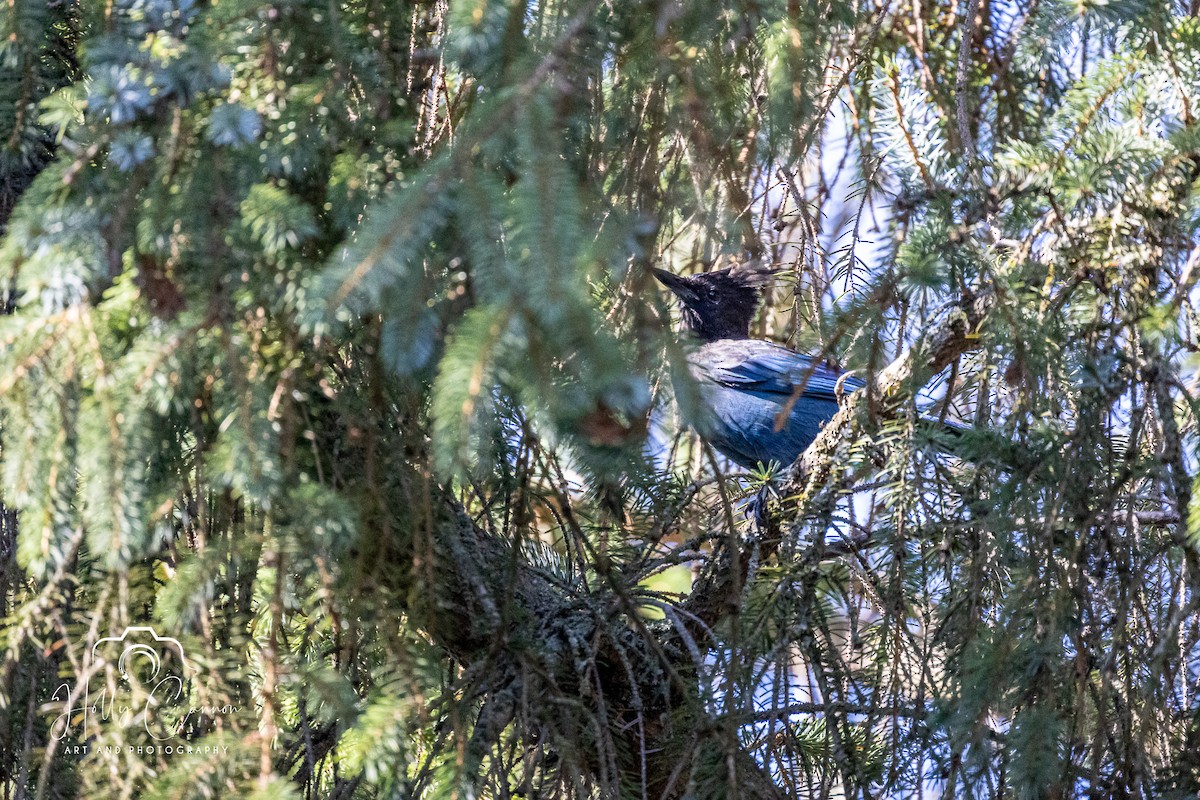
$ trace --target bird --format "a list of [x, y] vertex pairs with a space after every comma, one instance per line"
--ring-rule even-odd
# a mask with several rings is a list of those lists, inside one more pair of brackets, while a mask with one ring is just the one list
[[688, 422], [718, 453], [749, 471], [777, 464], [789, 467], [811, 444], [827, 421], [838, 411], [840, 395], [865, 387], [865, 382], [822, 361], [773, 342], [750, 337], [750, 326], [762, 299], [763, 288], [776, 273], [762, 267], [744, 264], [685, 276], [652, 267], [653, 275], [679, 299], [681, 322], [689, 348], [687, 359], [689, 372], [699, 391], [699, 418]]

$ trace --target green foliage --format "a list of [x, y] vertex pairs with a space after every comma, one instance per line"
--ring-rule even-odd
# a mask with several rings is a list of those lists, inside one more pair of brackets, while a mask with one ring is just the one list
[[[1200, 785], [1196, 665], [1200, 659], [1195, 288], [1200, 227], [1200, 24], [1164, 2], [981, 4], [974, 20], [962, 4], [485, 2], [15, 1], [0, 7], [0, 443], [0, 781], [6, 797], [462, 797], [1193, 796]], [[647, 266], [683, 271], [750, 258], [779, 269], [754, 333], [824, 356], [870, 379], [904, 352], [916, 360], [887, 395], [871, 394], [835, 443], [828, 476], [789, 482], [789, 465], [740, 476], [685, 429], [700, 400]], [[180, 694], [139, 717], [83, 712], [89, 698], [146, 703], [154, 687], [105, 657], [101, 640], [148, 625], [183, 649], [159, 666], [180, 672]], [[994, 300], [951, 364], [927, 370], [947, 304]], [[140, 723], [186, 708], [168, 753]]]

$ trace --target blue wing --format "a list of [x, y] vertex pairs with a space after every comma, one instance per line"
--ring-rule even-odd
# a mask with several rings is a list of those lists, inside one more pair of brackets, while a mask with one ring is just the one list
[[[690, 368], [700, 386], [705, 405], [705, 418], [696, 426], [716, 449], [737, 463], [749, 467], [774, 461], [789, 465], [810, 444], [826, 421], [836, 412], [839, 380], [843, 392], [851, 392], [866, 384], [809, 357], [772, 343], [759, 340], [722, 340], [704, 345], [689, 357]], [[786, 417], [781, 420], [780, 415], [799, 387], [799, 393]]]
[[701, 348], [692, 359], [694, 372], [700, 373], [697, 377], [735, 389], [791, 396], [802, 386], [802, 397], [836, 401], [839, 381], [843, 392], [849, 393], [865, 385], [864, 381], [850, 376], [810, 357], [773, 343], [760, 340], [725, 340], [711, 343]]

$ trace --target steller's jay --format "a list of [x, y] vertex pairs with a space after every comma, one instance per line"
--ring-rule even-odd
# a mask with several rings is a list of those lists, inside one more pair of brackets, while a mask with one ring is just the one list
[[754, 267], [737, 266], [685, 277], [654, 268], [654, 275], [676, 295], [682, 304], [682, 324], [698, 346], [688, 354], [689, 369], [699, 388], [702, 419], [692, 421], [692, 427], [720, 453], [746, 469], [777, 462], [787, 467], [808, 447], [838, 408], [838, 394], [859, 389], [866, 383], [808, 356], [769, 341], [749, 338], [750, 324], [760, 302], [762, 286], [770, 280], [772, 272]]

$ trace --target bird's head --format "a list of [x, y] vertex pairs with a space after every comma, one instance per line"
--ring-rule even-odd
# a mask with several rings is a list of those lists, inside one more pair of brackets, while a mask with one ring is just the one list
[[683, 277], [654, 267], [654, 275], [679, 298], [682, 306], [682, 322], [687, 329], [705, 342], [727, 339], [744, 339], [749, 337], [750, 325], [761, 299], [762, 290], [775, 274], [772, 270], [750, 265], [738, 265], [733, 267]]

